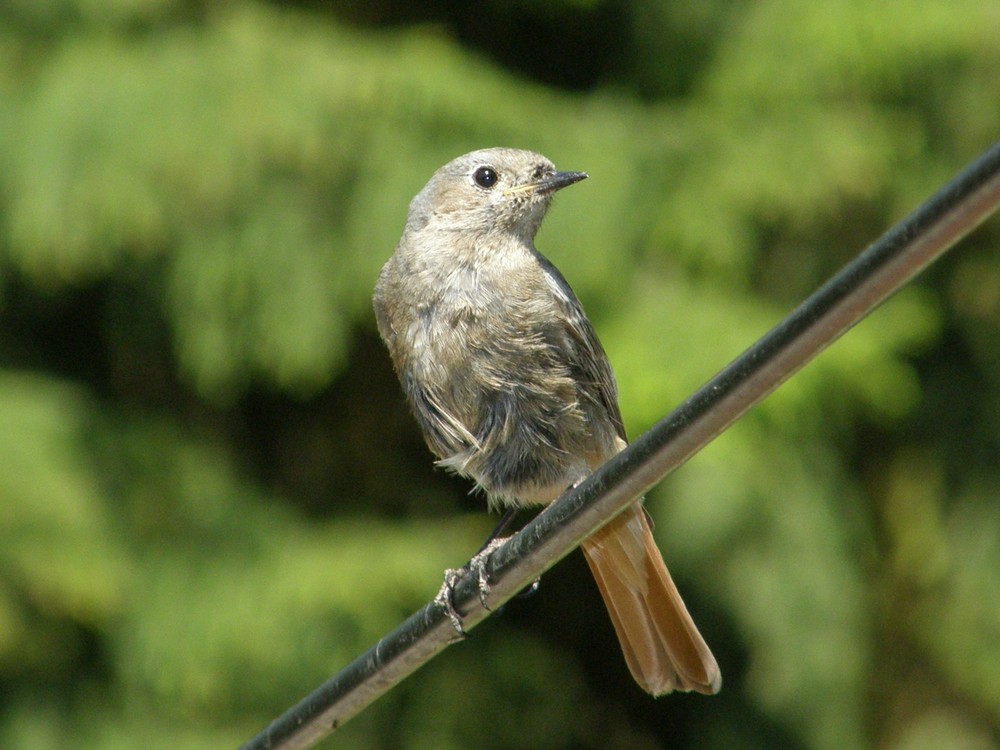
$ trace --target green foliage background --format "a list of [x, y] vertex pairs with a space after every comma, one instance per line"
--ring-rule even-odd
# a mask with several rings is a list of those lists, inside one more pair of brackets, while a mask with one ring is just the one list
[[[501, 2], [106, 0], [4, 0], [0, 11], [0, 748], [210, 748], [236, 746], [434, 595], [443, 568], [464, 562], [493, 524], [464, 482], [434, 472], [374, 331], [369, 293], [401, 230], [408, 201], [438, 165], [469, 149], [501, 144], [534, 149], [592, 178], [560, 196], [537, 241], [582, 297], [616, 367], [629, 431], [639, 434], [760, 335], [839, 266], [938, 187], [1000, 135], [1000, 8], [994, 0], [859, 2], [604, 0]], [[973, 750], [1000, 747], [1000, 260], [995, 219], [863, 323], [654, 492], [648, 502], [664, 552], [725, 674], [720, 697], [674, 696], [654, 702], [631, 684], [596, 592], [577, 556], [550, 572], [536, 597], [518, 602], [396, 689], [326, 744], [354, 748], [857, 748]]]

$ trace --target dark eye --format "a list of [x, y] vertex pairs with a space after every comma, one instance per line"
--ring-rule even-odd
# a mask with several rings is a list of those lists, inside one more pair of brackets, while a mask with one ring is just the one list
[[473, 178], [475, 183], [480, 187], [486, 189], [490, 189], [495, 185], [499, 178], [497, 173], [492, 167], [486, 166], [481, 166], [474, 171]]

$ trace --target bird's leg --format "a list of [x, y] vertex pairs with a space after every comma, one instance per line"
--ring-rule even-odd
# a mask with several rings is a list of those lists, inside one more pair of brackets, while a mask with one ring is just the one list
[[[507, 508], [496, 527], [487, 538], [483, 545], [470, 562], [470, 567], [478, 570], [480, 587], [480, 599], [485, 609], [489, 610], [484, 598], [489, 591], [488, 579], [485, 573], [485, 560], [499, 545], [511, 537], [502, 535], [512, 524], [520, 509], [513, 506]], [[540, 578], [534, 580], [530, 586], [517, 594], [517, 598], [527, 597], [535, 593], [540, 586]]]
[[[485, 609], [491, 611], [486, 601], [490, 586], [485, 566], [486, 561], [491, 553], [505, 542], [508, 537], [503, 536], [516, 518], [518, 511], [517, 507], [510, 507], [504, 513], [497, 525], [477, 552], [466, 565], [459, 569], [445, 569], [444, 580], [441, 588], [433, 600], [442, 606], [458, 633], [464, 637], [468, 635], [463, 626], [461, 617], [454, 605], [454, 589], [463, 574], [474, 571], [477, 575], [480, 601]], [[531, 591], [536, 590], [538, 581], [531, 586]]]
[[464, 638], [468, 635], [463, 626], [461, 617], [454, 605], [454, 589], [464, 569], [445, 569], [443, 583], [433, 601], [441, 606], [451, 621], [453, 626], [460, 636]]
[[502, 541], [508, 538], [503, 536], [504, 532], [508, 530], [516, 517], [519, 510], [516, 506], [512, 506], [507, 508], [497, 525], [487, 538], [477, 553], [477, 555], [488, 548], [495, 549], [494, 542], [498, 539]]
[[492, 553], [506, 542], [509, 537], [501, 537], [492, 535], [478, 552], [472, 557], [467, 565], [466, 569], [477, 574], [479, 597], [482, 606], [488, 611], [493, 611], [487, 603], [486, 598], [491, 588], [486, 571], [486, 562]]
[[486, 598], [490, 590], [490, 586], [486, 570], [486, 562], [492, 552], [505, 542], [507, 538], [492, 538], [474, 555], [466, 565], [458, 569], [445, 569], [443, 584], [434, 599], [445, 611], [457, 632], [464, 638], [468, 635], [462, 623], [462, 618], [455, 606], [454, 599], [454, 591], [459, 581], [464, 575], [475, 572], [477, 578], [479, 598], [484, 609], [492, 611], [487, 603]]

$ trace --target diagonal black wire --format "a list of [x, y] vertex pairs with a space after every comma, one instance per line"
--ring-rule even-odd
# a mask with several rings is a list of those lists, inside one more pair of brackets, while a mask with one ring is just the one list
[[[674, 470], [872, 310], [989, 216], [1000, 203], [1000, 140], [939, 191], [859, 255], [775, 327], [658, 424], [577, 487], [562, 496], [491, 555], [485, 566], [491, 585], [487, 604], [495, 609], [543, 573], [665, 475]], [[441, 606], [432, 601], [245, 744], [243, 750], [290, 750], [309, 747], [337, 728], [454, 641], [461, 640]], [[490, 615], [480, 600], [476, 576], [465, 576], [456, 584], [454, 601], [467, 631]]]

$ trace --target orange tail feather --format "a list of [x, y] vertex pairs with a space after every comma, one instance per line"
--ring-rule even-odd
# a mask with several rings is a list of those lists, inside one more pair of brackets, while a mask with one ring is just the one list
[[582, 543], [582, 549], [608, 609], [629, 668], [637, 683], [654, 696], [677, 690], [714, 694], [721, 688], [721, 674], [716, 661], [689, 614], [657, 548], [644, 509], [638, 503]]

